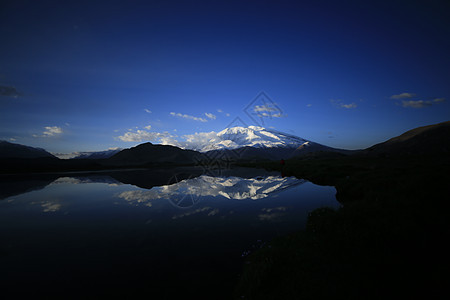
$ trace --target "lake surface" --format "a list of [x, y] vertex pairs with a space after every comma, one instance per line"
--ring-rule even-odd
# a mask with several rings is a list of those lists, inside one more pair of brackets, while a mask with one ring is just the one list
[[26, 291], [35, 297], [88, 298], [104, 297], [113, 298], [132, 298], [143, 295], [160, 299], [180, 298], [229, 299], [242, 268], [244, 256], [273, 238], [304, 228], [308, 213], [313, 209], [324, 206], [337, 208], [340, 204], [335, 200], [335, 187], [319, 186], [303, 180], [255, 169], [233, 169], [219, 174], [179, 168], [171, 170], [148, 170], [101, 173], [47, 175], [12, 178], [4, 177], [0, 182], [0, 244], [1, 290], [18, 295]]

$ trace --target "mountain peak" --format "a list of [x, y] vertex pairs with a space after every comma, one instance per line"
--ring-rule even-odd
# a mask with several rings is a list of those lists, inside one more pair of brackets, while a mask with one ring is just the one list
[[238, 126], [227, 128], [219, 132], [206, 143], [203, 145], [199, 145], [196, 150], [203, 152], [214, 150], [229, 150], [243, 147], [266, 148], [297, 148], [309, 142], [307, 140], [294, 136], [257, 126], [253, 126], [245, 127]]

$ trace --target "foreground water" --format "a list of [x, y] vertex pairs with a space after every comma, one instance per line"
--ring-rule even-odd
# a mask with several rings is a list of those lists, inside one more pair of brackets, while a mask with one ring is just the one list
[[242, 267], [243, 257], [272, 238], [304, 228], [308, 212], [321, 206], [338, 207], [334, 187], [318, 186], [306, 181], [260, 170], [239, 169], [218, 174], [204, 174], [182, 170], [119, 172], [112, 174], [68, 174], [55, 176], [3, 180], [0, 204], [0, 240], [1, 290], [17, 296], [26, 291], [35, 297], [90, 298], [132, 298], [144, 295], [160, 299], [180, 297], [191, 298], [229, 299]]

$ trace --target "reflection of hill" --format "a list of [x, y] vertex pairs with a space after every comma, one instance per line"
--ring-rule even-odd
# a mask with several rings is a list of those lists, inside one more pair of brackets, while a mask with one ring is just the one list
[[10, 175], [8, 176], [0, 176], [0, 200], [5, 199], [5, 198], [18, 195], [36, 190], [39, 190], [44, 188], [55, 180], [59, 176], [55, 175], [48, 175], [41, 174], [37, 175], [15, 176]]
[[[95, 183], [118, 184], [118, 183], [129, 184], [145, 189], [149, 189], [149, 191], [142, 190], [134, 191], [135, 195], [129, 195], [133, 198], [155, 199], [185, 196], [221, 196], [231, 199], [258, 199], [266, 197], [270, 194], [305, 182], [293, 177], [285, 178], [278, 176], [279, 172], [268, 172], [258, 169], [239, 168], [220, 171], [217, 176], [204, 176], [204, 169], [199, 167], [179, 167], [163, 169], [143, 169], [124, 171], [112, 171], [102, 172], [80, 173], [38, 174], [0, 176], [0, 199], [44, 188], [50, 184], [58, 184], [67, 183], [72, 184]], [[208, 175], [214, 174], [209, 169]]]
[[131, 184], [137, 186], [141, 188], [150, 189], [155, 186], [160, 186], [174, 183], [184, 179], [189, 178], [200, 176], [204, 170], [201, 168], [189, 167], [185, 168], [179, 167], [181, 168], [153, 169], [147, 169], [128, 171], [124, 171], [108, 172], [104, 174], [107, 174], [116, 180], [121, 182], [125, 184]]
[[160, 186], [174, 183], [184, 179], [198, 176], [202, 174], [203, 168], [179, 168], [155, 169], [147, 169], [124, 171], [115, 171], [83, 173], [66, 173], [44, 174], [0, 175], [0, 200], [9, 197], [45, 188], [48, 184], [69, 183], [73, 184], [92, 183], [119, 184], [117, 183], [131, 184], [143, 188], [149, 189], [155, 186]]

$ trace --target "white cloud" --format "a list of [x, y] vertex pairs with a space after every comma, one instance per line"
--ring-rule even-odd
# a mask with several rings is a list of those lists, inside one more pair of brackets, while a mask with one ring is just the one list
[[137, 129], [137, 130], [130, 129], [124, 134], [115, 138], [120, 140], [124, 142], [137, 142], [150, 141], [154, 143], [158, 143], [164, 145], [170, 145], [179, 147], [183, 148], [182, 144], [176, 140], [177, 135], [172, 135], [167, 132], [153, 132], [147, 131], [151, 129], [151, 125], [143, 127], [148, 130]]
[[358, 106], [354, 103], [346, 104], [341, 103], [340, 106], [340, 107], [348, 109], [356, 108]]
[[210, 132], [202, 132], [189, 135], [185, 135], [182, 137], [186, 140], [182, 143], [184, 149], [185, 148], [191, 149], [195, 149], [199, 148], [199, 145], [204, 145], [212, 143], [218, 142], [218, 137], [216, 132], [212, 131]]
[[406, 107], [415, 108], [420, 108], [427, 107], [432, 105], [432, 103], [431, 101], [417, 100], [416, 101], [412, 100], [407, 101], [403, 100], [402, 101], [402, 106], [408, 108]]
[[267, 103], [263, 105], [256, 105], [253, 107], [253, 111], [255, 112], [258, 117], [271, 117], [280, 118], [284, 116], [281, 111], [280, 109], [273, 105]]
[[57, 126], [47, 126], [43, 128], [45, 129], [42, 134], [43, 135], [39, 135], [33, 134], [33, 137], [53, 137], [61, 135], [63, 132], [62, 128]]
[[217, 109], [217, 112], [223, 114], [225, 114], [226, 117], [230, 117], [230, 114], [229, 113], [225, 113], [222, 109]]
[[265, 104], [263, 105], [255, 105], [254, 108], [254, 112], [271, 112], [278, 111], [278, 109], [269, 105]]
[[348, 104], [341, 102], [343, 101], [339, 99], [337, 100], [331, 99], [330, 102], [335, 106], [339, 108], [352, 109], [357, 107], [357, 104], [353, 102]]
[[162, 138], [167, 136], [169, 134], [165, 133], [151, 132], [144, 130], [137, 130], [135, 131], [129, 131], [124, 134], [124, 135], [118, 137], [116, 137], [122, 141], [127, 142], [132, 142], [151, 141], [156, 141]]
[[172, 112], [169, 114], [172, 116], [181, 117], [187, 119], [203, 122], [207, 122], [207, 120], [203, 118], [199, 117], [192, 116], [190, 115], [178, 113]]
[[216, 118], [216, 116], [214, 114], [210, 113], [205, 113], [205, 116], [209, 118], [210, 119], [215, 120]]
[[393, 95], [389, 98], [394, 99], [400, 99], [411, 98], [416, 96], [417, 95], [413, 93], [409, 93], [405, 92], [400, 94], [394, 95]]
[[440, 103], [445, 102], [445, 98], [436, 98], [433, 100], [411, 100], [405, 101], [407, 100], [402, 100], [402, 106], [406, 108], [422, 108], [432, 106], [432, 105]]
[[312, 104], [308, 104], [305, 106], [309, 107], [312, 107]]
[[45, 126], [45, 131], [43, 133], [44, 136], [49, 136], [47, 137], [58, 135], [63, 133], [63, 131], [61, 127], [53, 126], [47, 126], [46, 128]]
[[152, 111], [148, 109], [144, 109], [144, 111], [150, 114], [152, 113]]

